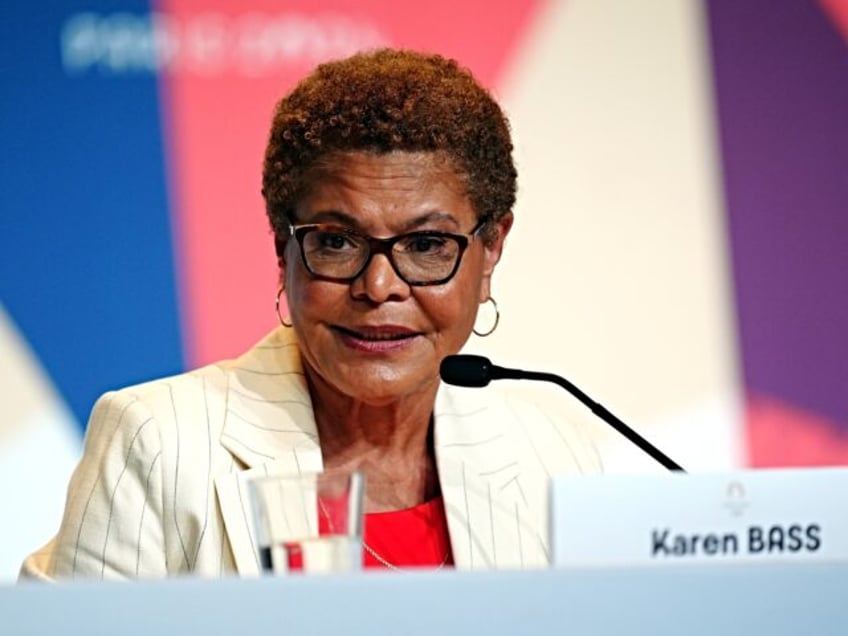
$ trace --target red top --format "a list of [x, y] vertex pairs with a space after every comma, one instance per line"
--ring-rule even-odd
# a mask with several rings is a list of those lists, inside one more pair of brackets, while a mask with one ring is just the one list
[[365, 568], [388, 568], [373, 553], [392, 565], [402, 569], [415, 567], [434, 568], [453, 565], [446, 516], [441, 496], [417, 506], [402, 510], [379, 513], [369, 513], [365, 515], [364, 541], [363, 560]]

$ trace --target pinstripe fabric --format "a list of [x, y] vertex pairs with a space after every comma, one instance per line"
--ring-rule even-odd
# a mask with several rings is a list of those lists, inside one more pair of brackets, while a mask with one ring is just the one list
[[[192, 574], [207, 577], [257, 574], [259, 569], [246, 484], [252, 476], [321, 470], [322, 460], [316, 425], [293, 333], [280, 327], [242, 357], [176, 376], [105, 394], [97, 403], [91, 415], [83, 457], [71, 480], [64, 518], [57, 536], [23, 563], [22, 578], [111, 578], [156, 577]], [[538, 408], [495, 391], [441, 387], [435, 407], [435, 449], [455, 564], [467, 569], [545, 566], [548, 561], [547, 485], [550, 474], [598, 471], [600, 465], [593, 450], [569, 424], [553, 420]]]

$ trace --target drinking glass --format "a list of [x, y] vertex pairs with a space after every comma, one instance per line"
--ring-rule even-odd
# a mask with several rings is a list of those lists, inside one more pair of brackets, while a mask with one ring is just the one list
[[362, 567], [363, 504], [364, 476], [361, 472], [330, 472], [261, 477], [250, 481], [250, 493], [256, 543], [259, 549], [261, 567], [265, 573], [280, 574], [302, 573], [311, 574], [356, 572]]

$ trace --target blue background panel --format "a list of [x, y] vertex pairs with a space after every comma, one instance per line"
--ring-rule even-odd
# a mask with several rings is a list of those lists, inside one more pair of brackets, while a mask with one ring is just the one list
[[[139, 70], [117, 74], [93, 64], [74, 74], [62, 66], [61, 28], [71, 16], [86, 11], [105, 12], [117, 10], [114, 2], [80, 3], [54, 0], [40, 3], [37, 11], [27, 3], [4, 7], [0, 49], [3, 95], [0, 105], [0, 134], [5, 146], [0, 181], [2, 216], [0, 228], [0, 298], [83, 426], [96, 395], [105, 390], [183, 369], [183, 360], [156, 74]], [[129, 14], [147, 14], [147, 2], [121, 3]]]

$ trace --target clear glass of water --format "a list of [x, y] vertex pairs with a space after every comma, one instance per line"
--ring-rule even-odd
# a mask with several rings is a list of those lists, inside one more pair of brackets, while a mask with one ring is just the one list
[[356, 572], [362, 568], [362, 552], [364, 475], [359, 472], [328, 472], [263, 477], [250, 481], [251, 504], [254, 516], [254, 531], [262, 568], [265, 573], [281, 575], [300, 573], [311, 574]]

